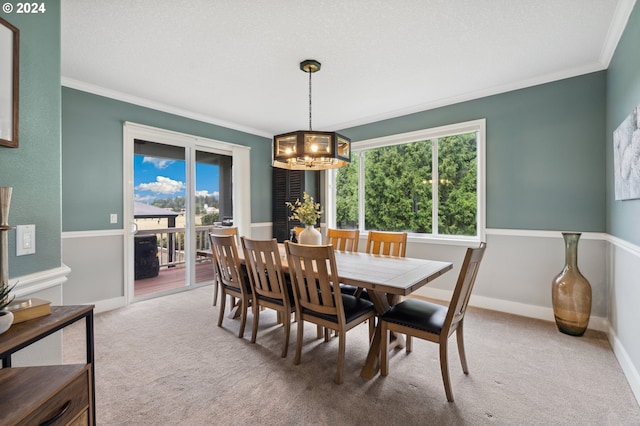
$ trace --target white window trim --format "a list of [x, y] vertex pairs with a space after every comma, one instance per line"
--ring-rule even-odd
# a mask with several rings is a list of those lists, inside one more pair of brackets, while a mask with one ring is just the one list
[[[477, 145], [477, 156], [478, 160], [477, 175], [477, 237], [461, 236], [451, 236], [410, 233], [408, 237], [409, 242], [461, 245], [486, 241], [486, 119], [479, 119], [470, 121], [377, 138], [355, 142], [352, 143], [352, 151], [403, 144], [411, 142], [435, 139], [458, 134], [474, 132], [478, 132]], [[335, 184], [336, 170], [329, 170], [325, 175], [325, 183], [327, 190], [327, 196], [325, 202], [326, 221], [328, 227], [336, 227], [335, 202]], [[361, 229], [361, 235], [366, 235], [368, 231]], [[358, 184], [363, 186], [363, 181], [360, 176]], [[364, 206], [359, 206], [361, 213]], [[361, 192], [363, 187], [358, 187]], [[362, 203], [362, 199], [358, 199]]]

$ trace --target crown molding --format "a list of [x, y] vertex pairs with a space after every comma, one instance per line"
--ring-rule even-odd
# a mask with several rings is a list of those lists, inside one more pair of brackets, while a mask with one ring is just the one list
[[187, 110], [124, 93], [70, 78], [62, 76], [61, 81], [62, 86], [124, 102], [176, 115], [182, 117], [199, 121], [254, 135], [265, 137], [271, 139], [273, 135], [262, 130], [244, 126]]

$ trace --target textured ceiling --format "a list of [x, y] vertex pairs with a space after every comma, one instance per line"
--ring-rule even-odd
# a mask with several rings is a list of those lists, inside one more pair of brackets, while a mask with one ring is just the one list
[[63, 85], [266, 136], [308, 128], [308, 75], [299, 70], [299, 61], [310, 58], [320, 60], [323, 68], [313, 76], [313, 129], [334, 130], [607, 68], [635, 0], [319, 0], [112, 0], [108, 1], [62, 0], [62, 71]]

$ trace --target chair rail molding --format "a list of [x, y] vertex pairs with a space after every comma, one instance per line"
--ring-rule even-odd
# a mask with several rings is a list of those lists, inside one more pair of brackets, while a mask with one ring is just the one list
[[44, 271], [42, 271], [14, 278], [10, 280], [11, 285], [16, 284], [15, 295], [18, 298], [48, 289], [56, 286], [60, 286], [67, 281], [67, 275], [72, 271], [69, 267], [63, 264], [60, 267]]

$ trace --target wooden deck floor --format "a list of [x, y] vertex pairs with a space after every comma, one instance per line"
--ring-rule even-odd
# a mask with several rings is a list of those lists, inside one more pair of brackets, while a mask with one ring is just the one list
[[[172, 268], [161, 267], [159, 273], [156, 277], [136, 280], [134, 284], [134, 297], [144, 297], [150, 295], [180, 288], [185, 287], [185, 269], [183, 264]], [[212, 282], [214, 278], [213, 267], [210, 261], [204, 261], [196, 264], [196, 283], [201, 284]]]

